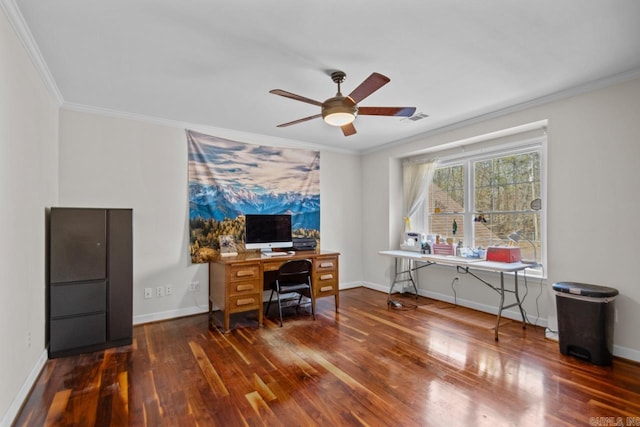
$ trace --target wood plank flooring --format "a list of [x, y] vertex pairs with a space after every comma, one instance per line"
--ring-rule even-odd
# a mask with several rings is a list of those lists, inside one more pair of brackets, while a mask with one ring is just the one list
[[316, 322], [307, 313], [290, 313], [281, 329], [277, 322], [277, 309], [265, 318], [265, 327], [258, 329], [254, 318], [233, 317], [237, 329], [226, 335], [210, 325], [207, 314], [136, 326], [132, 346], [48, 361], [14, 425], [18, 426], [295, 426], [547, 426], [640, 425], [640, 364], [616, 358], [612, 367], [600, 367], [559, 353], [557, 342], [544, 339], [544, 329], [506, 320], [500, 326], [500, 342], [493, 341], [494, 316], [426, 299], [403, 299], [420, 307], [398, 310], [387, 308], [386, 294], [362, 288], [341, 291], [339, 314], [334, 311], [333, 298], [318, 299]]

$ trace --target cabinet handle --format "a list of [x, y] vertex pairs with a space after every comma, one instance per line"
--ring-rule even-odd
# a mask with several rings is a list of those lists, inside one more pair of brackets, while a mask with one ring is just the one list
[[252, 290], [254, 289], [254, 285], [252, 284], [243, 284], [241, 285], [237, 285], [236, 290], [239, 291], [243, 291]]
[[239, 299], [236, 301], [236, 305], [239, 306], [251, 304], [253, 304], [255, 300], [253, 299], [255, 298], [247, 298], [243, 299]]
[[333, 290], [333, 286], [325, 286], [320, 288], [320, 292], [325, 292]]
[[334, 266], [333, 262], [321, 262], [320, 264], [320, 268], [332, 268]]
[[333, 279], [333, 274], [325, 274], [320, 276], [320, 280], [328, 280]]
[[241, 270], [236, 273], [237, 278], [238, 277], [253, 276], [254, 274], [253, 270]]

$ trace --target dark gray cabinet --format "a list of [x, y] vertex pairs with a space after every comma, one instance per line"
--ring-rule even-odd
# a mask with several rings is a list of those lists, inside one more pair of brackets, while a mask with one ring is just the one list
[[51, 208], [49, 219], [49, 252], [48, 314], [49, 357], [53, 358], [132, 343], [132, 278], [133, 274], [132, 251], [132, 209], [60, 208]]

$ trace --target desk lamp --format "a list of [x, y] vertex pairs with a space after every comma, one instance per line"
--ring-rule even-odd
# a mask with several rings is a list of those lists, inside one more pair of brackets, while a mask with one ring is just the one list
[[524, 236], [522, 230], [519, 230], [512, 233], [508, 236], [508, 239], [515, 243], [517, 243], [521, 240], [523, 239], [530, 243], [533, 248], [534, 252], [534, 258], [533, 263], [537, 265], [537, 251], [534, 243], [529, 239]]

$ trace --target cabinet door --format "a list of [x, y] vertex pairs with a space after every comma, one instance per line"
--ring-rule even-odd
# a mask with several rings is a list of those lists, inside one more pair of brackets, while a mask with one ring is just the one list
[[55, 283], [94, 280], [106, 278], [106, 211], [101, 209], [61, 208], [52, 208], [50, 219], [50, 282]]
[[80, 282], [56, 284], [51, 285], [50, 290], [50, 315], [52, 319], [87, 314], [92, 314], [100, 312], [104, 313], [106, 309], [107, 280], [92, 282]]
[[132, 283], [133, 279], [132, 246], [132, 211], [128, 209], [109, 210], [109, 243], [108, 272], [110, 289], [109, 294], [109, 326], [108, 339], [112, 341], [132, 339]]
[[51, 320], [50, 339], [49, 348], [50, 354], [105, 343], [106, 339], [106, 317], [104, 313], [90, 315], [71, 317]]

